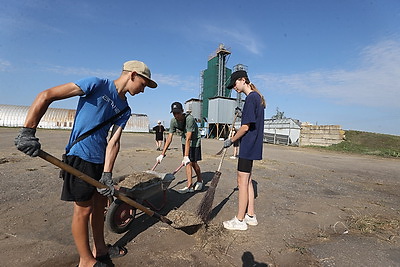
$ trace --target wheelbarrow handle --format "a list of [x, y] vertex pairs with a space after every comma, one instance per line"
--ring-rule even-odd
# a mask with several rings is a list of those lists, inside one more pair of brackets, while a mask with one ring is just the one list
[[[53, 156], [42, 150], [40, 150], [38, 156], [43, 159], [49, 162], [65, 171], [90, 184], [98, 188], [107, 188], [107, 186], [103, 184], [89, 176], [83, 173], [69, 165], [61, 161]], [[135, 208], [139, 209], [148, 215], [156, 218], [163, 222], [171, 225], [172, 221], [161, 215], [144, 206], [140, 204], [128, 197], [122, 194], [115, 190], [114, 196]]]

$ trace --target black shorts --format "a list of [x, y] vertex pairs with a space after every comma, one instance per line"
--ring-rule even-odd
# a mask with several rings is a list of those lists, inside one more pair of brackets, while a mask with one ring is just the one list
[[253, 164], [253, 160], [243, 159], [244, 158], [239, 158], [238, 161], [238, 165], [237, 170], [243, 172], [247, 173], [251, 173], [252, 171]]
[[163, 138], [163, 134], [161, 133], [156, 133], [155, 138], [156, 141], [161, 141], [165, 138]]
[[[197, 147], [190, 147], [189, 152], [189, 158], [191, 162], [195, 162], [200, 161], [202, 160], [201, 147], [201, 146]], [[186, 145], [182, 144], [183, 156], [186, 156], [184, 155], [185, 151], [185, 146]]]
[[239, 139], [238, 141], [237, 139], [234, 143], [233, 141], [233, 147], [239, 147], [240, 143]]
[[[61, 200], [78, 202], [87, 201], [91, 199], [97, 188], [71, 174], [66, 172], [63, 178], [64, 181], [61, 196]], [[97, 164], [86, 161], [76, 156], [67, 156], [66, 163], [71, 166], [94, 179], [98, 181], [101, 178], [104, 167], [104, 164]]]

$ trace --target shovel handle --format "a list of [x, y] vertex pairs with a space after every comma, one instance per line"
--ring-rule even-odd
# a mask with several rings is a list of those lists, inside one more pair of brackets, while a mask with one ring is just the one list
[[174, 175], [185, 165], [183, 163], [171, 174]]
[[151, 171], [154, 171], [157, 166], [158, 166], [159, 162], [157, 161], [153, 167], [152, 166]]
[[[106, 188], [107, 186], [103, 184], [89, 176], [83, 173], [69, 165], [61, 161], [53, 156], [42, 150], [40, 150], [38, 156], [47, 161], [69, 173], [86, 182], [98, 188]], [[172, 224], [172, 221], [144, 206], [140, 204], [128, 197], [122, 194], [115, 190], [114, 196], [135, 208], [139, 209], [148, 215], [168, 224]]]

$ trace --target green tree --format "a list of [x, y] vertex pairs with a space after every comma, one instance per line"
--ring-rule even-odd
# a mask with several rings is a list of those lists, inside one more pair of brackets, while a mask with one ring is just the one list
[[277, 107], [276, 110], [276, 114], [271, 117], [273, 119], [285, 119], [286, 117], [285, 118], [284, 113], [283, 111], [279, 111], [279, 107]]

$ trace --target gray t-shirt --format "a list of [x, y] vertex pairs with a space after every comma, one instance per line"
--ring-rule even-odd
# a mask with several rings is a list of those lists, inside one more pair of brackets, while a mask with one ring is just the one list
[[192, 147], [199, 147], [201, 144], [201, 136], [199, 136], [198, 126], [197, 125], [194, 118], [191, 114], [184, 114], [185, 118], [185, 120], [181, 121], [179, 121], [174, 118], [171, 119], [169, 133], [174, 133], [178, 131], [182, 132], [181, 138], [182, 144], [186, 144], [186, 133], [188, 132], [192, 132], [191, 144], [189, 145]]

